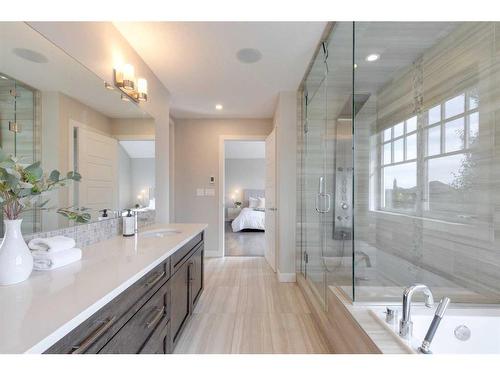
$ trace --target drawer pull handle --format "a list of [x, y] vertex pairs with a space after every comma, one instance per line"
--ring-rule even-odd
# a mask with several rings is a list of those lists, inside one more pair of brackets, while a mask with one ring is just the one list
[[151, 328], [151, 327], [155, 326], [162, 317], [165, 311], [165, 306], [164, 306], [160, 309], [154, 309], [159, 311], [157, 313], [152, 320], [147, 322], [146, 324], [147, 328]]
[[152, 279], [146, 282], [145, 287], [150, 287], [156, 284], [157, 283], [165, 276], [166, 272], [164, 271]]
[[73, 347], [71, 354], [80, 354], [84, 352], [93, 344], [112, 326], [116, 319], [115, 315], [114, 317], [108, 319], [97, 329], [90, 335], [86, 338], [78, 345]]

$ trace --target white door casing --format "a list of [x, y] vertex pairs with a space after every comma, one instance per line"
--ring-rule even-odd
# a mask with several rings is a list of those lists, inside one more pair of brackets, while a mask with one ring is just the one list
[[265, 258], [275, 273], [276, 271], [276, 252], [277, 246], [276, 242], [277, 236], [277, 217], [276, 182], [276, 129], [274, 129], [266, 139], [265, 151], [266, 155], [266, 169], [265, 192], [266, 203], [265, 218], [265, 237], [266, 241], [265, 254]]

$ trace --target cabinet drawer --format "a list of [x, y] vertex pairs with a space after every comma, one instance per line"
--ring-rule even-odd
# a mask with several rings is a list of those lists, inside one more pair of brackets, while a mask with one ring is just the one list
[[196, 236], [178, 250], [171, 256], [171, 260], [172, 274], [174, 274], [187, 259], [191, 250], [203, 240], [203, 232]]
[[170, 320], [166, 317], [164, 317], [163, 321], [159, 324], [155, 331], [141, 349], [139, 354], [167, 354], [171, 353], [170, 346]]
[[118, 332], [99, 352], [103, 354], [121, 353], [132, 354], [140, 353], [144, 346], [146, 351], [156, 350], [164, 340], [166, 333], [165, 328], [169, 320], [170, 297], [169, 284], [167, 281], [140, 309]]
[[119, 330], [163, 284], [167, 281], [170, 276], [170, 258], [156, 267], [126, 290], [119, 295], [51, 347], [44, 353], [70, 353], [74, 354], [87, 353], [95, 353], [99, 351], [109, 339], [115, 335]]

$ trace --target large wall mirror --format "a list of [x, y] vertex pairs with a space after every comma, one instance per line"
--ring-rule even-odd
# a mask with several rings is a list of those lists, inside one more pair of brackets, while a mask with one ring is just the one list
[[82, 179], [50, 194], [50, 210], [34, 210], [23, 214], [23, 234], [53, 230], [77, 224], [57, 212], [57, 208], [84, 209], [91, 215], [90, 222], [116, 216], [123, 209], [154, 210], [154, 142], [155, 132], [154, 119], [136, 103], [123, 100], [120, 91], [107, 85], [96, 75], [25, 23], [24, 22], [0, 23], [0, 146], [5, 152], [14, 155], [27, 165], [39, 160], [46, 172], [56, 169], [64, 173], [74, 169], [82, 175]]

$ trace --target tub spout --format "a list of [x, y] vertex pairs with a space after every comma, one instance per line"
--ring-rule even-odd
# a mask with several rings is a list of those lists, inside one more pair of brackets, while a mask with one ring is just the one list
[[430, 308], [433, 307], [434, 303], [433, 296], [430, 290], [426, 285], [422, 284], [412, 284], [404, 290], [403, 294], [402, 313], [402, 317], [400, 321], [399, 328], [399, 335], [404, 338], [409, 339], [412, 333], [412, 323], [410, 314], [411, 312], [411, 306], [413, 294], [416, 292], [422, 292], [425, 297], [425, 305]]

